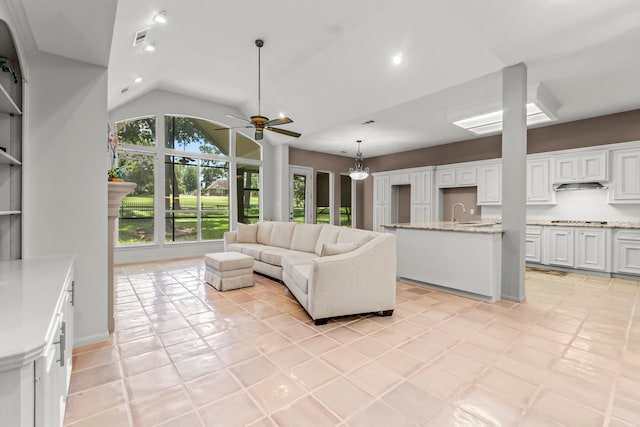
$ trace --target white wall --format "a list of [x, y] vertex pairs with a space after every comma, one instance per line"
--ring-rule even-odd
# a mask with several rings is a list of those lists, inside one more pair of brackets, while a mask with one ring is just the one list
[[76, 306], [76, 345], [108, 338], [107, 327], [107, 183], [105, 176], [104, 156], [106, 148], [107, 100], [107, 69], [45, 53], [37, 53], [27, 58], [29, 77], [25, 90], [24, 115], [25, 136], [23, 146], [23, 257], [27, 258], [63, 254], [75, 254]]
[[[637, 204], [608, 204], [607, 199], [609, 190], [577, 190], [573, 191], [561, 191], [556, 193], [556, 205], [527, 205], [527, 219], [577, 220], [635, 221], [640, 221], [640, 209]], [[499, 206], [482, 206], [482, 217], [486, 219], [491, 218], [500, 218], [501, 210]]]
[[[112, 123], [131, 118], [154, 115], [161, 121], [164, 115], [183, 115], [201, 118], [230, 126], [242, 126], [243, 122], [226, 117], [225, 114], [244, 115], [236, 108], [196, 98], [160, 90], [155, 90], [139, 97], [109, 112], [109, 122]], [[223, 251], [222, 241], [214, 242], [176, 243], [149, 246], [136, 246], [120, 247], [115, 250], [114, 263], [121, 264], [175, 258], [198, 256], [208, 252]], [[274, 165], [274, 149], [265, 138], [260, 142], [263, 147], [262, 202], [263, 218], [276, 218], [275, 205], [277, 197], [274, 184], [280, 171]], [[165, 132], [161, 129], [157, 137], [159, 141], [163, 140]], [[251, 129], [242, 129], [249, 132]]]
[[636, 222], [640, 221], [640, 209], [637, 204], [607, 204], [608, 190], [577, 190], [575, 191], [561, 191], [556, 193], [556, 205], [547, 207], [537, 206], [528, 206], [527, 213], [528, 218], [545, 219], [574, 220], [596, 220], [619, 221], [632, 221]]

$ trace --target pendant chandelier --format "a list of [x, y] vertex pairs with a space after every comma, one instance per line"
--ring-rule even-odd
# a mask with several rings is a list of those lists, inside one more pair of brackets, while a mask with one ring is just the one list
[[363, 168], [363, 163], [364, 159], [360, 150], [360, 145], [362, 141], [357, 139], [358, 149], [356, 154], [355, 163], [356, 168], [349, 168], [349, 175], [351, 179], [356, 180], [363, 180], [367, 178], [369, 174], [369, 167]]

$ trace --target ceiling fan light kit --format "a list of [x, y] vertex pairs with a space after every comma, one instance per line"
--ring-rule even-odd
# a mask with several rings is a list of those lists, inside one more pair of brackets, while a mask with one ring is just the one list
[[264, 45], [264, 41], [260, 39], [255, 40], [255, 44], [258, 48], [258, 114], [253, 116], [248, 120], [244, 118], [228, 114], [225, 116], [232, 118], [245, 121], [251, 124], [251, 126], [242, 126], [242, 128], [255, 128], [254, 140], [262, 140], [264, 136], [264, 130], [266, 129], [273, 132], [293, 137], [301, 137], [300, 133], [284, 129], [273, 127], [276, 126], [291, 123], [294, 121], [288, 117], [281, 117], [271, 120], [267, 117], [261, 115], [261, 57], [260, 50]]
[[369, 174], [369, 167], [363, 168], [364, 159], [360, 149], [361, 140], [357, 140], [358, 150], [356, 154], [355, 163], [356, 168], [349, 168], [349, 175], [351, 179], [356, 180], [363, 180], [367, 178]]

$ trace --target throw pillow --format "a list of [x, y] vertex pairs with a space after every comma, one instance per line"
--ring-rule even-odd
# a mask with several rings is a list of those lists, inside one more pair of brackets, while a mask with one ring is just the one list
[[248, 224], [238, 223], [237, 243], [256, 243], [256, 240], [258, 228], [258, 224]]
[[350, 252], [358, 248], [358, 243], [337, 243], [335, 244], [324, 244], [321, 253], [321, 257], [328, 256], [337, 255], [345, 253]]

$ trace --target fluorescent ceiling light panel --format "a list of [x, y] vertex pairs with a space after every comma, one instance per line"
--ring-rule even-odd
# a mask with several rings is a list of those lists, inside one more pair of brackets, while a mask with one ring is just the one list
[[[553, 121], [557, 120], [556, 112], [560, 105], [543, 83], [537, 83], [530, 85], [527, 89], [527, 102], [526, 106], [527, 126]], [[477, 135], [483, 135], [493, 133], [497, 133], [502, 130], [503, 110], [496, 111], [475, 116], [454, 122], [453, 124], [471, 132]]]
[[[453, 124], [471, 132], [477, 135], [481, 135], [500, 132], [502, 129], [502, 122], [503, 110], [497, 111], [480, 115], [454, 122]], [[527, 126], [531, 125], [551, 121], [552, 119], [544, 113], [536, 103], [531, 102], [531, 103], [526, 104]]]

